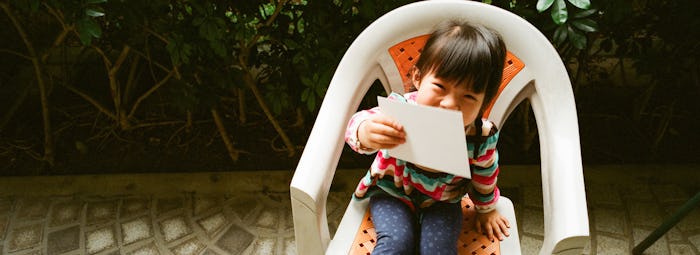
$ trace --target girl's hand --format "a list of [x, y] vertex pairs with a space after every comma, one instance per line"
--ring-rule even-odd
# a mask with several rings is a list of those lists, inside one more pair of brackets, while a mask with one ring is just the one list
[[403, 126], [393, 119], [383, 114], [379, 114], [371, 118], [362, 122], [358, 128], [358, 138], [362, 146], [366, 148], [379, 149], [389, 149], [405, 142], [405, 133], [403, 129]]
[[486, 234], [490, 241], [494, 241], [494, 236], [498, 238], [501, 242], [505, 237], [509, 236], [508, 228], [510, 227], [508, 220], [503, 216], [495, 210], [485, 213], [477, 213], [477, 219], [476, 223], [477, 231]]

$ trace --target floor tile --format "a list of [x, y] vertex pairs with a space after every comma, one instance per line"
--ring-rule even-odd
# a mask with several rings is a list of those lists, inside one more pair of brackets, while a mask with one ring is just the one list
[[86, 233], [86, 250], [88, 254], [94, 254], [116, 246], [117, 244], [116, 237], [114, 233], [114, 229], [111, 225], [107, 227], [102, 228]]
[[168, 219], [163, 220], [160, 224], [160, 229], [163, 236], [166, 242], [170, 242], [174, 241], [191, 233], [192, 231], [189, 225], [188, 225], [184, 216], [179, 215]]
[[253, 241], [255, 237], [252, 233], [238, 226], [234, 225], [229, 228], [217, 242], [216, 245], [221, 249], [231, 254], [239, 254], [248, 248]]
[[145, 217], [141, 217], [131, 221], [126, 222], [121, 225], [122, 233], [122, 239], [124, 244], [128, 245], [138, 241], [147, 239], [152, 237], [153, 233], [151, 227], [151, 223], [149, 218]]
[[47, 241], [47, 250], [49, 255], [60, 254], [76, 250], [80, 248], [80, 226], [74, 226], [66, 229], [61, 230], [49, 233]]
[[35, 224], [27, 226], [21, 227], [12, 230], [7, 241], [8, 250], [11, 252], [23, 250], [37, 246], [41, 243], [43, 235], [43, 228], [41, 224]]

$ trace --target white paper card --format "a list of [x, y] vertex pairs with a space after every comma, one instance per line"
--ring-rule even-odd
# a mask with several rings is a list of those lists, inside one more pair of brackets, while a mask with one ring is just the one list
[[388, 151], [390, 156], [422, 166], [458, 176], [470, 178], [466, 140], [461, 112], [457, 111], [393, 101], [383, 97], [377, 96], [378, 103], [382, 113], [393, 118], [403, 126], [406, 134], [406, 142]]

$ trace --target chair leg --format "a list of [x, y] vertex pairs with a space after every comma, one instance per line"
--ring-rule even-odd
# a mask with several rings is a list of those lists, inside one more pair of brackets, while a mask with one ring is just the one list
[[632, 253], [636, 255], [642, 254], [648, 247], [652, 245], [662, 236], [669, 230], [685, 217], [690, 211], [700, 205], [700, 191], [695, 196], [690, 199], [680, 208], [672, 215], [667, 219], [655, 230], [646, 238], [636, 246], [633, 248]]

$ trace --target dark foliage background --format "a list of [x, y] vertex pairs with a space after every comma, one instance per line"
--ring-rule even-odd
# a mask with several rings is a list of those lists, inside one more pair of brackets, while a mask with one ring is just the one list
[[[0, 175], [61, 174], [294, 169], [330, 79], [340, 58], [357, 34], [379, 16], [410, 1], [379, 1], [357, 0], [311, 1], [303, 0], [207, 1], [169, 0], [142, 1], [108, 0], [0, 0], [0, 137]], [[632, 1], [590, 0], [486, 1], [525, 17], [547, 35], [558, 49], [569, 70], [577, 100], [583, 155], [586, 164], [698, 163], [699, 145], [700, 79], [697, 4], [691, 0]], [[539, 157], [534, 119], [525, 102], [510, 118], [503, 130], [500, 150], [505, 164], [535, 164]], [[369, 158], [345, 152], [339, 167], [366, 167]], [[382, 91], [377, 85], [362, 107], [373, 106], [372, 97]]]

